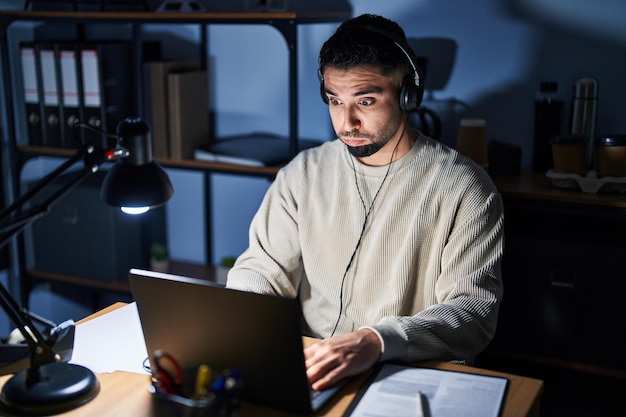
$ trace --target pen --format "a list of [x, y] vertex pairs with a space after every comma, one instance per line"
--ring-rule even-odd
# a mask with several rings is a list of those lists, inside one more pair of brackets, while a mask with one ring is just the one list
[[205, 398], [209, 390], [207, 390], [211, 376], [211, 371], [208, 365], [202, 363], [198, 368], [196, 378], [196, 382], [194, 394], [194, 398], [196, 400]]
[[416, 410], [417, 409], [416, 417], [429, 417], [429, 414], [427, 410], [427, 400], [426, 398], [421, 391], [418, 391], [417, 396]]

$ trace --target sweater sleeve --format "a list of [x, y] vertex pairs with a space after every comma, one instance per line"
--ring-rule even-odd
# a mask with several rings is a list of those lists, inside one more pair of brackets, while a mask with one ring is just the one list
[[449, 237], [441, 264], [442, 270], [436, 286], [437, 303], [412, 316], [388, 316], [372, 327], [383, 341], [384, 350], [380, 360], [418, 361], [430, 359], [472, 361], [474, 357], [484, 349], [495, 333], [499, 306], [503, 290], [501, 278], [501, 259], [503, 248], [503, 209], [500, 195], [493, 192], [487, 200], [479, 203], [473, 200], [460, 206], [457, 221]]
[[234, 265], [229, 271], [227, 281], [227, 287], [240, 290], [259, 293], [296, 297], [299, 284], [302, 274], [301, 253], [298, 236], [297, 213], [297, 205], [292, 191], [295, 185], [289, 183], [288, 179], [298, 177], [287, 175], [288, 167], [280, 171], [266, 193], [260, 206], [252, 220], [249, 231], [249, 246], [237, 259]]

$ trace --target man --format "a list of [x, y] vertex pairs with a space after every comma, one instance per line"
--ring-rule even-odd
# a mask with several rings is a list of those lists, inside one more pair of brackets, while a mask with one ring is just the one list
[[503, 211], [501, 199], [485, 171], [453, 150], [407, 127], [408, 112], [418, 107], [423, 91], [421, 75], [402, 29], [395, 23], [377, 15], [364, 15], [344, 22], [322, 48], [319, 59], [320, 86], [338, 139], [300, 153], [277, 174], [251, 224], [249, 248], [238, 258], [227, 279], [230, 288], [300, 298], [306, 334], [323, 339], [305, 350], [307, 374], [314, 389], [324, 389], [346, 377], [361, 373], [380, 361], [392, 360], [413, 361], [432, 359], [469, 362], [484, 349], [494, 334], [502, 291], [500, 266], [503, 247]]

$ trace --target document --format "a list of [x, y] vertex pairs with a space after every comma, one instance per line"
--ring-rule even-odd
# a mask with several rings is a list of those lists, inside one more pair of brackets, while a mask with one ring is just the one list
[[106, 314], [80, 324], [76, 326], [75, 333], [74, 347], [70, 363], [81, 365], [86, 367], [97, 373], [105, 373], [120, 371], [143, 374], [148, 374], [143, 365], [148, 356], [136, 304], [135, 302]]
[[370, 383], [356, 398], [346, 414], [352, 417], [415, 417], [419, 416], [430, 417], [499, 417], [508, 382], [506, 378], [409, 366], [394, 364], [383, 364], [375, 372]]

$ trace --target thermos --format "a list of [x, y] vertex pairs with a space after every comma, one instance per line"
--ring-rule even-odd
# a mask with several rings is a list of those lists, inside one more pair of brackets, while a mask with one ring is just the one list
[[576, 135], [584, 135], [586, 138], [586, 162], [588, 169], [593, 169], [594, 153], [595, 126], [596, 122], [596, 112], [598, 93], [598, 85], [596, 80], [592, 78], [580, 78], [574, 83], [571, 107], [571, 122], [570, 133]]

